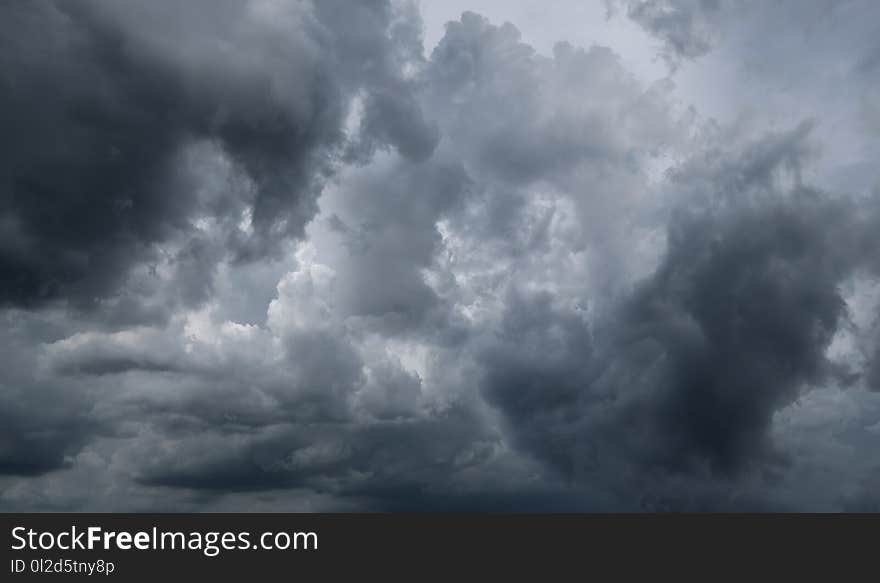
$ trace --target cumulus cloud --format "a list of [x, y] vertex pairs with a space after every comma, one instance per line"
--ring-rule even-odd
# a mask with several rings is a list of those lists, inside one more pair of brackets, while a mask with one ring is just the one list
[[[834, 198], [798, 185], [779, 191], [790, 171], [781, 162], [795, 164], [805, 131], [765, 138], [707, 173], [705, 158], [674, 175], [679, 188], [697, 180], [706, 196], [691, 199], [673, 215], [668, 227], [668, 249], [656, 270], [615, 308], [615, 315], [591, 329], [576, 314], [551, 310], [547, 296], [508, 303], [500, 343], [489, 346], [487, 394], [510, 417], [512, 433], [564, 474], [587, 480], [618, 479], [609, 487], [635, 498], [658, 494], [662, 481], [680, 475], [721, 476], [732, 481], [742, 474], [785, 462], [769, 437], [774, 413], [795, 402], [808, 387], [843, 382], [826, 355], [847, 314], [840, 286], [854, 274], [877, 269], [869, 249], [876, 248], [877, 204]], [[693, 492], [677, 484], [678, 492], [664, 494], [668, 503], [684, 505]]]
[[[385, 1], [362, 4], [357, 35], [351, 35], [348, 7], [332, 3], [212, 2], [178, 6], [171, 3], [104, 3], [85, 1], [42, 2], [3, 6], [3, 132], [16, 138], [3, 149], [3, 302], [21, 306], [58, 298], [89, 306], [112, 294], [134, 262], [156, 262], [159, 252], [173, 253], [175, 265], [190, 265], [200, 282], [210, 281], [210, 267], [224, 254], [247, 258], [263, 254], [277, 235], [300, 235], [315, 211], [318, 191], [344, 139], [342, 125], [353, 93], [363, 90], [378, 111], [368, 126], [375, 139], [421, 158], [429, 153], [434, 135], [414, 102], [400, 68], [409, 61], [408, 35], [396, 30], [392, 6]], [[204, 293], [186, 282], [185, 300], [201, 300]], [[423, 124], [404, 135], [394, 124], [412, 127], [414, 118]], [[199, 225], [215, 222], [217, 232], [205, 235]], [[219, 185], [218, 171], [228, 175]], [[396, 119], [404, 111], [411, 119]]]
[[[0, 258], [4, 369], [0, 384], [0, 507], [9, 509], [200, 510], [373, 510], [849, 509], [875, 506], [876, 462], [869, 448], [880, 418], [876, 281], [880, 210], [875, 189], [838, 187], [866, 183], [829, 148], [822, 110], [784, 124], [769, 123], [771, 109], [788, 98], [774, 89], [764, 103], [737, 94], [765, 112], [746, 124], [712, 118], [684, 99], [678, 81], [690, 64], [740, 51], [749, 18], [780, 16], [785, 10], [745, 2], [609, 2], [661, 41], [657, 55], [674, 65], [668, 78], [640, 80], [612, 47], [559, 44], [547, 55], [533, 49], [516, 26], [465, 11], [426, 52], [418, 7], [403, 1], [119, 3], [41, 1], [0, 7], [0, 125], [5, 130], [0, 165]], [[845, 114], [870, 115], [861, 98], [872, 85], [870, 51], [854, 48], [830, 24], [816, 58], [866, 55], [846, 74], [862, 76]], [[788, 60], [786, 33], [766, 41], [770, 69]], [[807, 81], [792, 86], [818, 102], [821, 93]], [[829, 484], [828, 471], [846, 478]]]

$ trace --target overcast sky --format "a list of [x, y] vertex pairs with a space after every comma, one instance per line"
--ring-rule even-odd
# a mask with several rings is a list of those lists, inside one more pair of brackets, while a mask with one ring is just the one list
[[0, 509], [9, 511], [616, 510], [880, 510], [880, 5], [872, 0], [420, 0], [153, 0], [38, 0], [0, 4]]

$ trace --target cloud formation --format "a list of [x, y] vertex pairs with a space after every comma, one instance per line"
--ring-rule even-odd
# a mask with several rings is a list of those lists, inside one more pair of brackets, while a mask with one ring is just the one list
[[677, 66], [680, 60], [696, 58], [706, 55], [714, 46], [718, 32], [718, 23], [721, 18], [720, 11], [725, 0], [606, 0], [609, 13], [623, 7], [628, 16], [661, 42], [661, 55], [671, 66]]
[[[22, 306], [59, 298], [89, 307], [114, 293], [135, 261], [156, 262], [159, 252], [172, 253], [174, 265], [194, 263], [201, 280], [210, 280], [210, 265], [223, 253], [246, 259], [262, 256], [278, 235], [300, 236], [316, 209], [316, 197], [343, 141], [342, 125], [353, 93], [364, 90], [369, 104], [371, 139], [394, 146], [407, 156], [423, 157], [430, 153], [436, 133], [422, 118], [400, 69], [410, 61], [409, 35], [394, 23], [395, 12], [387, 1], [362, 4], [357, 33], [349, 35], [352, 19], [347, 7], [327, 1], [316, 4], [256, 2], [195, 3], [182, 7], [172, 3], [39, 2], [4, 6], [3, 129], [16, 139], [3, 149], [3, 302]], [[216, 222], [215, 232], [204, 234], [198, 223]], [[33, 39], [43, 39], [36, 51]]]
[[[770, 96], [759, 104], [744, 90], [736, 98], [761, 111], [742, 123], [713, 118], [685, 99], [679, 84], [703, 61], [746, 52], [749, 19], [781, 19], [784, 9], [762, 3], [649, 1], [609, 2], [610, 18], [631, 19], [660, 41], [657, 56], [671, 65], [668, 77], [639, 79], [612, 47], [558, 43], [550, 55], [534, 50], [515, 26], [466, 12], [426, 51], [418, 6], [400, 1], [101, 2], [43, 0], [0, 6], [0, 129], [0, 305], [4, 370], [0, 384], [0, 508], [131, 510], [699, 510], [875, 508], [880, 361], [877, 174], [866, 165], [874, 151], [858, 147], [859, 165], [834, 153], [869, 136], [851, 120], [871, 118], [867, 98], [875, 84], [870, 47], [839, 36], [859, 17], [858, 5], [825, 28], [813, 61], [859, 56], [845, 72], [856, 90], [821, 110], [777, 124], [772, 111], [790, 98], [772, 71], [809, 66], [788, 63], [793, 26], [765, 42], [764, 68], [745, 68]], [[820, 102], [828, 86], [793, 75], [795, 93], [804, 108]], [[824, 115], [847, 122], [833, 136], [823, 125]], [[799, 17], [805, 26], [824, 7], [817, 1]]]

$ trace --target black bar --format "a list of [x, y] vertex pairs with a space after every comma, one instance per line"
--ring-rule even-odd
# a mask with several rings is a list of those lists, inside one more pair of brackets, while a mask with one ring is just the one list
[[[599, 579], [595, 568], [612, 569], [619, 574], [650, 569], [669, 574], [704, 569], [696, 565], [711, 564], [718, 574], [740, 571], [746, 577], [751, 567], [771, 562], [803, 567], [818, 558], [836, 556], [835, 565], [853, 567], [856, 561], [873, 556], [880, 517], [853, 515], [555, 515], [405, 514], [184, 514], [162, 515], [128, 514], [7, 514], [0, 516], [0, 527], [4, 531], [0, 581], [55, 580], [113, 580], [117, 581], [210, 579], [267, 581], [311, 579], [329, 582], [354, 575], [368, 579], [394, 577], [417, 581], [426, 575], [477, 579], [478, 568], [499, 575], [529, 576], [542, 581]], [[30, 528], [36, 533], [79, 533], [98, 526], [101, 532], [148, 533], [139, 540], [143, 545], [152, 532], [184, 533], [188, 541], [201, 540], [201, 549], [129, 550], [95, 548], [91, 550], [12, 550], [28, 541], [24, 534]], [[249, 544], [264, 532], [315, 533], [317, 549], [300, 538], [300, 545], [309, 548], [217, 550], [215, 557], [206, 555], [208, 533], [248, 533]], [[92, 564], [92, 576], [83, 573]], [[67, 534], [60, 541], [69, 545]], [[103, 563], [103, 572], [94, 571]]]

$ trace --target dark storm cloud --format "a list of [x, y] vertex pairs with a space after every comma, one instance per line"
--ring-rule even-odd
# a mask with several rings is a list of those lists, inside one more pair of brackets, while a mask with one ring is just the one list
[[204, 434], [191, 442], [184, 439], [163, 458], [156, 459], [146, 468], [141, 480], [148, 484], [202, 489], [265, 490], [281, 487], [309, 487], [346, 496], [384, 497], [381, 490], [416, 489], [429, 488], [452, 480], [456, 472], [480, 461], [480, 451], [474, 451], [474, 437], [482, 433], [479, 422], [468, 411], [450, 411], [444, 418], [435, 420], [405, 420], [364, 424], [304, 424], [293, 427], [270, 427], [260, 435], [231, 440]]
[[[792, 203], [771, 203], [767, 208], [735, 210], [730, 217], [686, 219], [672, 226], [669, 255], [655, 278], [639, 292], [630, 309], [636, 336], [634, 350], [656, 351], [649, 366], [659, 365], [660, 376], [655, 377], [644, 427], [652, 427], [651, 457], [658, 463], [678, 470], [707, 460], [714, 470], [735, 471], [766, 450], [766, 433], [773, 412], [793, 401], [804, 384], [822, 381], [828, 369], [824, 354], [845, 312], [837, 287], [849, 266], [839, 263], [826, 239], [835, 238], [836, 221], [841, 219], [844, 236], [851, 220], [832, 205], [799, 200], [812, 193], [795, 193]], [[641, 402], [632, 411], [640, 417]]]
[[[359, 20], [346, 17], [349, 7], [341, 3], [264, 3], [256, 2], [154, 3], [46, 2], [2, 4], [0, 120], [5, 138], [0, 166], [0, 303], [34, 309], [50, 300], [64, 299], [74, 306], [90, 308], [96, 319], [120, 327], [167, 318], [167, 304], [199, 305], [210, 296], [216, 263], [226, 256], [255, 260], [267, 252], [278, 238], [300, 235], [316, 209], [315, 198], [345, 138], [342, 128], [350, 97], [361, 91], [385, 113], [405, 111], [423, 124], [408, 131], [383, 125], [402, 121], [374, 117], [364, 135], [422, 160], [430, 154], [436, 132], [417, 110], [402, 69], [414, 55], [408, 26], [420, 26], [385, 0], [358, 5]], [[56, 389], [43, 387], [37, 374], [8, 375], [4, 393], [15, 406], [5, 427], [16, 439], [4, 440], [3, 473], [42, 472], [59, 466], [65, 453], [75, 453], [93, 433], [75, 410], [90, 407], [87, 395], [72, 396], [69, 417], [38, 413], [36, 404]], [[82, 377], [185, 370], [191, 368], [176, 357], [134, 354], [111, 347], [55, 365], [56, 373]], [[3, 337], [7, 356], [27, 347], [25, 334]], [[160, 291], [155, 267], [165, 262], [172, 294]], [[249, 232], [238, 226], [246, 214]]]
[[0, 475], [37, 475], [69, 465], [69, 458], [96, 435], [112, 429], [93, 413], [90, 396], [83, 392], [71, 390], [56, 378], [42, 370], [38, 357], [38, 349], [22, 342], [22, 338], [32, 339], [37, 335], [30, 331], [15, 314], [4, 314], [2, 319], [3, 327], [0, 337], [0, 348], [4, 357], [3, 372], [0, 382]]
[[92, 413], [89, 403], [83, 398], [66, 395], [62, 387], [40, 385], [32, 386], [29, 394], [15, 391], [6, 384], [0, 404], [0, 421], [2, 425], [0, 432], [0, 476], [37, 476], [50, 472], [71, 467], [75, 456], [84, 446], [100, 435], [112, 435], [114, 428]]
[[[663, 493], [665, 476], [692, 475], [693, 483], [679, 484], [677, 494], [663, 494], [671, 507], [687, 508], [687, 500], [704, 476], [735, 480], [738, 474], [782, 461], [768, 435], [773, 414], [793, 402], [807, 386], [837, 381], [825, 353], [847, 314], [839, 285], [856, 270], [876, 268], [871, 250], [877, 246], [877, 205], [866, 207], [847, 199], [834, 199], [796, 184], [789, 192], [773, 186], [787, 164], [797, 165], [805, 133], [800, 129], [753, 145], [735, 161], [728, 158], [712, 178], [713, 193], [701, 201], [691, 199], [670, 222], [666, 256], [657, 270], [619, 309], [618, 315], [589, 330], [576, 313], [554, 313], [542, 298], [509, 303], [498, 344], [486, 351], [486, 395], [503, 411], [516, 438], [527, 449], [573, 480], [605, 481], [630, 501]], [[676, 179], [685, 185], [693, 178], [685, 168]], [[708, 160], [700, 160], [692, 170], [704, 174]]]
[[[118, 338], [58, 347], [57, 370], [96, 376], [128, 374], [127, 383], [157, 367], [171, 375], [119, 406], [153, 426], [143, 446], [167, 453], [134, 473], [141, 484], [216, 491], [255, 491], [295, 487], [375, 500], [438, 487], [463, 464], [480, 466], [492, 460], [500, 439], [473, 410], [474, 401], [439, 418], [420, 409], [422, 379], [389, 362], [368, 360], [354, 348], [360, 342], [346, 326], [344, 316], [368, 317], [368, 330], [393, 337], [402, 331], [428, 330], [428, 314], [451, 309], [422, 278], [442, 243], [437, 221], [471, 219], [461, 205], [499, 184], [552, 179], [566, 185], [560, 173], [594, 171], [605, 177], [632, 158], [625, 145], [597, 120], [609, 91], [650, 110], [609, 52], [559, 48], [552, 62], [536, 57], [513, 29], [492, 27], [477, 15], [465, 15], [440, 45], [427, 69], [437, 99], [449, 93], [474, 93], [449, 116], [473, 121], [453, 128], [451, 134], [473, 157], [465, 161], [479, 181], [476, 185], [446, 150], [427, 163], [391, 162], [378, 169], [356, 170], [340, 188], [342, 218], [334, 213], [330, 231], [342, 239], [345, 253], [329, 267], [303, 268], [281, 285], [268, 322], [282, 348], [276, 360], [257, 330], [243, 331], [253, 350], [218, 331], [219, 355], [191, 353], [182, 366], [160, 348], [162, 340], [120, 348]], [[839, 316], [833, 284], [794, 282], [792, 292], [774, 287], [776, 255], [786, 233], [762, 204], [739, 220], [740, 202], [732, 197], [770, 191], [779, 168], [796, 170], [804, 153], [802, 130], [760, 143], [707, 175], [685, 168], [681, 188], [710, 186], [719, 192], [706, 211], [670, 234], [670, 253], [654, 278], [616, 315], [604, 317], [599, 341], [584, 314], [559, 303], [553, 294], [507, 289], [499, 331], [488, 339], [477, 329], [457, 338], [460, 359], [470, 349], [478, 351], [477, 369], [463, 381], [473, 385], [482, 377], [485, 397], [502, 415], [502, 424], [514, 445], [576, 485], [590, 475], [617, 487], [628, 472], [644, 477], [654, 469], [688, 475], [704, 463], [727, 472], [759, 455], [770, 413], [790, 400], [802, 383], [821, 375], [820, 356]], [[726, 277], [740, 278], [737, 302], [766, 291], [771, 312], [803, 298], [816, 300], [801, 313], [780, 316], [779, 331], [771, 319], [740, 343], [728, 339], [738, 320], [724, 312], [712, 313], [711, 295], [727, 288]], [[564, 110], [548, 120], [539, 114], [548, 95], [534, 91], [518, 95], [519, 103], [498, 110], [494, 93], [540, 79], [564, 85], [601, 72], [595, 110]], [[527, 133], [541, 151], [571, 150], [570, 158], [548, 155], [523, 168], [522, 136], [507, 124], [524, 111], [530, 111]], [[604, 191], [591, 188], [579, 202], [595, 222], [618, 220], [601, 202]], [[770, 375], [761, 385], [731, 386], [724, 367], [732, 366]], [[764, 361], [742, 353], [777, 331], [782, 337]], [[654, 131], [641, 110], [628, 104], [636, 135]], [[779, 261], [811, 262], [823, 248], [809, 245]], [[739, 256], [740, 236], [754, 226], [757, 248]], [[743, 413], [717, 428], [715, 414], [730, 404]], [[713, 234], [721, 259], [687, 255], [705, 247]], [[802, 348], [787, 346], [819, 325], [819, 337]], [[462, 80], [450, 81], [456, 62], [473, 63]], [[514, 248], [513, 254], [540, 252], [547, 244]], [[793, 236], [809, 237], [810, 228], [794, 221]], [[493, 108], [497, 119], [480, 127], [476, 121]], [[602, 131], [578, 133], [564, 131], [567, 125]], [[457, 437], [437, 451], [443, 432]], [[766, 260], [768, 274], [748, 270]], [[512, 226], [521, 229], [524, 216], [514, 216]], [[400, 405], [391, 406], [392, 392], [399, 393]], [[526, 205], [516, 199], [499, 204]]]
[[29, 394], [18, 391], [4, 383], [0, 410], [0, 475], [11, 475], [28, 476], [37, 475], [63, 467], [68, 464], [67, 456], [74, 454], [95, 434], [97, 420], [89, 416], [84, 404], [73, 398], [68, 397], [58, 388], [38, 386]]
[[488, 400], [503, 412], [518, 445], [532, 452], [568, 477], [573, 477], [578, 459], [578, 433], [584, 397], [594, 377], [593, 342], [589, 328], [577, 313], [566, 313], [554, 308], [546, 295], [529, 298], [514, 296], [509, 299], [502, 324], [495, 341], [485, 350], [485, 390]]
[[[277, 4], [249, 2], [153, 3], [75, 1], [2, 4], [2, 96], [0, 120], [5, 137], [0, 174], [2, 229], [0, 302], [26, 306], [61, 297], [86, 306], [112, 293], [135, 261], [154, 259], [156, 243], [184, 240], [181, 264], [192, 258], [202, 271], [217, 261], [192, 234], [194, 219], [217, 212], [232, 245], [246, 258], [261, 254], [278, 235], [299, 236], [316, 209], [315, 200], [336, 148], [344, 138], [341, 127], [350, 95], [363, 85], [371, 105], [370, 132], [418, 158], [429, 156], [434, 138], [398, 69], [409, 57], [389, 31], [394, 14], [390, 2], [376, 1], [357, 5], [361, 18], [349, 19], [347, 6], [330, 2]], [[212, 142], [253, 184], [244, 192], [221, 193], [222, 202], [199, 199], [200, 176], [186, 178], [180, 167], [181, 154], [198, 142]], [[249, 209], [253, 233], [243, 234], [235, 227], [243, 210]], [[425, 126], [422, 130], [399, 128], [401, 112]], [[187, 284], [184, 300], [196, 302], [204, 298], [204, 282], [200, 291]], [[198, 278], [210, 282], [210, 268]]]
[[[382, 0], [118, 2], [42, 1], [0, 7], [0, 124], [5, 131], [0, 166], [0, 349], [5, 359], [0, 385], [0, 508], [183, 509], [555, 510], [865, 508], [876, 502], [873, 447], [880, 404], [872, 400], [880, 368], [872, 290], [880, 276], [878, 197], [835, 193], [810, 185], [822, 120], [775, 132], [724, 127], [681, 105], [672, 79], [643, 86], [611, 48], [558, 44], [549, 56], [536, 53], [513, 24], [495, 25], [470, 11], [449, 25], [435, 50], [425, 57], [416, 5]], [[738, 13], [724, 0], [612, 1], [663, 43], [660, 55], [673, 65], [706, 55]], [[787, 41], [774, 39], [768, 71], [788, 60]], [[821, 45], [838, 57], [849, 49], [827, 38]], [[828, 474], [846, 476], [847, 487], [829, 483]]]

